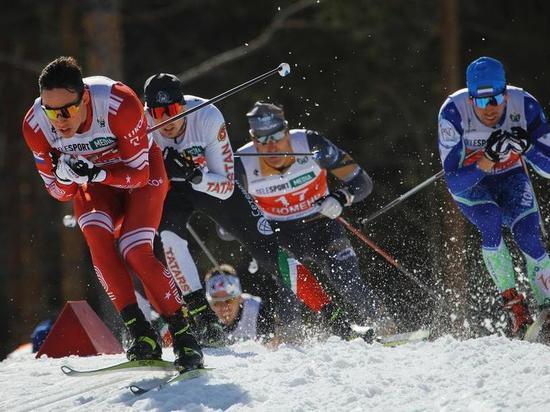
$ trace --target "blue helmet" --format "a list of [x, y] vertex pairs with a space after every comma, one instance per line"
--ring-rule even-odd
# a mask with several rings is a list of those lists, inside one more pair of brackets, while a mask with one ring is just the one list
[[466, 71], [466, 81], [469, 94], [474, 98], [495, 96], [503, 92], [506, 88], [505, 70], [501, 62], [491, 57], [481, 57], [471, 62]]

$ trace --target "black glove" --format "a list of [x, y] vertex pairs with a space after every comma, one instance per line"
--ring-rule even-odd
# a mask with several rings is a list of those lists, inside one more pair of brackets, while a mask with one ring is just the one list
[[71, 168], [77, 175], [88, 178], [88, 182], [92, 182], [96, 181], [101, 171], [101, 169], [92, 163], [84, 159], [77, 159], [74, 163], [70, 165]]
[[505, 132], [500, 129], [496, 130], [497, 131], [492, 132], [487, 141], [484, 151], [485, 156], [490, 160], [496, 163], [500, 161], [507, 155], [510, 150], [508, 138], [509, 138], [509, 134]]
[[172, 147], [166, 147], [163, 152], [165, 167], [169, 178], [181, 181], [189, 181], [195, 184], [199, 184], [202, 180], [202, 173], [199, 168], [192, 160], [185, 157]]
[[522, 156], [532, 145], [531, 138], [528, 132], [524, 129], [516, 126], [511, 128], [511, 132], [509, 135], [509, 145], [512, 151]]

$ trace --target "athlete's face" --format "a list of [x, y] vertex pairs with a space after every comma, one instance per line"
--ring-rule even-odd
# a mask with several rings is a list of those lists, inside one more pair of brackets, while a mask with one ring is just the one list
[[41, 93], [41, 104], [50, 122], [58, 135], [64, 138], [70, 138], [74, 136], [81, 125], [85, 122], [87, 113], [86, 106], [89, 101], [89, 93], [86, 89], [81, 98], [77, 92], [62, 88], [56, 88], [48, 90], [44, 89]]
[[228, 298], [220, 301], [214, 301], [210, 302], [211, 307], [220, 321], [225, 325], [229, 325], [233, 324], [237, 317], [239, 312], [240, 306], [242, 302], [242, 298], [239, 296], [232, 298], [224, 291], [213, 293], [212, 297], [218, 299]]
[[506, 106], [508, 99], [508, 95], [504, 94], [504, 99], [501, 104], [493, 105], [495, 104], [488, 104], [485, 108], [481, 108], [476, 105], [471, 98], [469, 103], [473, 105], [474, 111], [477, 116], [482, 123], [486, 126], [490, 127], [494, 127], [498, 123], [501, 118]]
[[[166, 138], [174, 139], [180, 136], [183, 131], [186, 118], [184, 117], [167, 124], [159, 130], [161, 135]], [[154, 115], [150, 108], [149, 113], [152, 115], [154, 124], [156, 125], [168, 119], [173, 116], [186, 110], [186, 106], [181, 104], [176, 103], [166, 107], [166, 110], [160, 110], [163, 114], [159, 116], [158, 114]]]
[[[263, 143], [256, 138], [253, 138], [254, 145], [258, 153], [271, 153], [292, 152], [292, 148], [290, 142], [289, 134], [288, 130], [284, 130], [284, 136], [281, 140], [269, 139]], [[278, 169], [285, 166], [289, 162], [290, 157], [286, 156], [264, 156], [263, 159], [270, 167]]]

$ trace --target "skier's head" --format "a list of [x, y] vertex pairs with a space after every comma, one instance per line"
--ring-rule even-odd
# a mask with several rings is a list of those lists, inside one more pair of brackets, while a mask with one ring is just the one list
[[479, 119], [487, 126], [493, 126], [497, 124], [503, 113], [507, 99], [505, 71], [501, 62], [491, 57], [481, 57], [471, 62], [466, 71], [466, 81], [470, 100]]
[[44, 67], [38, 79], [42, 109], [59, 137], [70, 138], [74, 136], [81, 125], [86, 120], [87, 112], [86, 106], [90, 100], [89, 93], [83, 81], [81, 69], [76, 60], [71, 57], [63, 56], [54, 60]]
[[[183, 84], [178, 77], [172, 74], [164, 73], [158, 73], [148, 78], [144, 84], [145, 108], [153, 120], [155, 125], [181, 112], [185, 107], [185, 101], [183, 88]], [[184, 119], [179, 119], [171, 123], [160, 129], [161, 134], [165, 137], [172, 138], [178, 137], [185, 121]]]
[[211, 270], [205, 275], [206, 293], [206, 297], [211, 307], [221, 322], [227, 325], [231, 325], [237, 318], [242, 300], [241, 296], [242, 292], [239, 279], [234, 268], [232, 266], [224, 264]]
[[[258, 101], [246, 115], [250, 126], [249, 132], [256, 148], [259, 153], [273, 153], [288, 152], [292, 151], [289, 139], [288, 123], [285, 119], [284, 111], [282, 106], [267, 102]], [[274, 156], [272, 157], [262, 157], [263, 161], [272, 167], [278, 169], [285, 166], [285, 164], [292, 161], [292, 157]]]
[[250, 126], [249, 132], [253, 138], [260, 139], [264, 138], [268, 136], [273, 136], [287, 128], [288, 123], [285, 119], [283, 107], [282, 106], [267, 102], [257, 101], [252, 108], [246, 115]]

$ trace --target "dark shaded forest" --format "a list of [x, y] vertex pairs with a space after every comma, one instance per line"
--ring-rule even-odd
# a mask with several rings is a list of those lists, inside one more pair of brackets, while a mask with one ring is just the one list
[[[156, 72], [177, 73], [186, 85], [186, 93], [209, 98], [271, 69], [283, 61], [291, 64], [292, 74], [284, 79], [273, 77], [217, 104], [224, 114], [234, 149], [249, 141], [245, 113], [257, 99], [269, 99], [283, 104], [291, 127], [306, 127], [323, 133], [359, 161], [375, 181], [374, 193], [363, 203], [346, 211], [346, 217], [359, 228], [359, 221], [441, 170], [437, 146], [437, 111], [447, 95], [464, 86], [464, 72], [469, 61], [486, 54], [504, 62], [509, 83], [526, 89], [539, 100], [547, 112], [550, 108], [550, 51], [545, 44], [550, 37], [549, 2], [431, 0], [422, 2], [358, 0], [238, 1], [223, 4], [218, 1], [73, 0], [40, 2], [23, 0], [2, 5], [0, 46], [0, 178], [2, 183], [0, 253], [0, 359], [25, 340], [39, 321], [56, 315], [67, 300], [87, 299], [106, 321], [113, 322], [112, 311], [95, 277], [80, 231], [64, 227], [61, 217], [72, 212], [69, 204], [59, 203], [47, 194], [20, 132], [22, 118], [38, 94], [37, 78], [43, 66], [60, 55], [72, 55], [80, 61], [85, 75], [105, 75], [125, 82], [141, 96], [145, 79]], [[360, 255], [364, 275], [383, 296], [404, 329], [425, 325], [435, 326], [438, 333], [452, 333], [460, 338], [494, 333], [505, 320], [498, 310], [497, 292], [482, 264], [478, 234], [458, 213], [441, 180], [369, 223], [363, 230], [428, 287], [446, 297], [436, 305], [422, 289], [350, 234]], [[220, 261], [241, 265], [247, 262], [237, 244], [220, 241], [208, 220], [197, 215], [191, 223]], [[548, 181], [532, 176], [544, 219], [548, 225]], [[191, 246], [203, 273], [209, 268], [208, 260], [196, 245]], [[259, 285], [247, 277], [243, 283], [253, 289]], [[516, 253], [519, 272], [523, 265]]]

